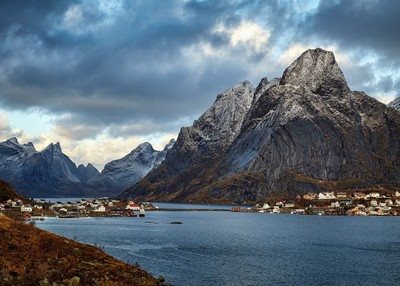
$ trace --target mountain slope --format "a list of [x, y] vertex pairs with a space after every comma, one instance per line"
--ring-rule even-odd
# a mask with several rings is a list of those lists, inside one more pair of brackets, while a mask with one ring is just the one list
[[0, 203], [5, 202], [10, 199], [14, 200], [17, 199], [25, 199], [24, 197], [20, 195], [7, 183], [1, 180], [0, 181]]
[[[226, 146], [213, 153], [205, 147], [201, 159], [192, 151], [200, 148], [200, 144], [183, 153], [181, 148], [191, 142], [182, 130], [176, 142], [183, 141], [174, 147], [160, 167], [121, 195], [156, 200], [237, 202], [261, 201], [274, 192], [293, 195], [321, 188], [316, 184], [305, 183], [298, 178], [308, 178], [340, 185], [346, 181], [346, 188], [354, 188], [379, 184], [400, 186], [400, 114], [362, 92], [351, 92], [332, 52], [317, 49], [306, 51], [291, 65], [285, 71], [280, 81], [258, 90], [258, 94], [254, 95], [251, 106], [244, 105], [248, 111], [240, 124], [236, 123], [240, 130]], [[183, 169], [176, 166], [177, 156], [181, 154], [194, 159]], [[220, 136], [208, 138], [208, 141], [225, 140]], [[221, 134], [216, 129], [215, 134]], [[174, 173], [170, 169], [179, 171]]]
[[397, 98], [388, 104], [388, 106], [398, 110], [400, 111], [400, 97]]
[[91, 185], [106, 185], [110, 188], [121, 191], [132, 185], [143, 177], [154, 168], [157, 168], [165, 158], [166, 154], [172, 147], [176, 140], [172, 139], [165, 147], [163, 151], [158, 151], [154, 150], [151, 144], [147, 142], [141, 144], [124, 157], [120, 159], [112, 161], [106, 164], [100, 176], [95, 177], [90, 182]]
[[[189, 179], [198, 176], [203, 179], [198, 182], [204, 183], [210, 176], [204, 172], [213, 171], [208, 167], [212, 159], [212, 166], [217, 166], [220, 159], [220, 155], [225, 153], [230, 147], [232, 143], [240, 132], [242, 123], [250, 108], [254, 98], [254, 89], [249, 82], [245, 81], [218, 95], [214, 103], [199, 119], [195, 121], [191, 127], [182, 127], [177, 141], [168, 153], [165, 159], [158, 168], [148, 174], [145, 179], [140, 181], [137, 195], [144, 196], [146, 191], [155, 188], [157, 193], [161, 196], [168, 195], [168, 188], [174, 188], [175, 193], [183, 196], [198, 188], [192, 188], [191, 185], [197, 183]], [[130, 190], [122, 194], [122, 196], [128, 196], [132, 195]], [[157, 195], [146, 197], [150, 199], [158, 197]]]

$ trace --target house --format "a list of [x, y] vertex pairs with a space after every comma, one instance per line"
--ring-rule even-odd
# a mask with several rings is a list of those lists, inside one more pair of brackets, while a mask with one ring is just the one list
[[316, 200], [318, 196], [317, 195], [316, 193], [308, 193], [304, 195], [303, 194], [303, 199], [306, 200]]
[[134, 201], [130, 201], [126, 207], [127, 210], [138, 211], [140, 210], [140, 206], [136, 203]]
[[276, 206], [283, 207], [284, 205], [284, 203], [282, 201], [278, 201], [276, 204]]
[[26, 205], [22, 205], [21, 208], [21, 212], [25, 212], [30, 213], [32, 212], [32, 207], [29, 205], [24, 206]]
[[278, 206], [274, 206], [273, 211], [273, 213], [280, 213], [280, 207]]
[[374, 207], [378, 206], [378, 204], [377, 200], [371, 200], [370, 203], [370, 205]]
[[106, 210], [106, 208], [102, 205], [97, 206], [93, 211], [96, 212], [105, 212]]
[[42, 210], [43, 208], [43, 206], [41, 205], [34, 205], [34, 208], [38, 210]]
[[67, 213], [69, 211], [65, 208], [60, 208], [59, 211], [65, 213]]
[[341, 198], [348, 198], [348, 194], [345, 192], [338, 192], [337, 191], [336, 196], [338, 199]]
[[331, 207], [335, 208], [339, 208], [340, 207], [340, 203], [337, 201], [333, 202], [331, 202]]
[[318, 199], [321, 200], [327, 200], [334, 199], [336, 198], [334, 194], [334, 192], [322, 192], [318, 194]]
[[369, 198], [380, 198], [381, 194], [378, 192], [370, 192], [368, 195]]
[[400, 206], [400, 199], [396, 199], [394, 203], [396, 206]]
[[283, 206], [286, 208], [294, 208], [295, 206], [295, 204], [293, 203], [287, 203]]
[[366, 199], [367, 197], [367, 195], [365, 193], [361, 192], [354, 192], [353, 195], [354, 198], [357, 199]]
[[393, 206], [393, 201], [390, 199], [386, 199], [388, 200], [385, 200], [386, 205], [389, 206]]
[[400, 197], [400, 191], [396, 191], [395, 195], [396, 197]]
[[261, 208], [264, 209], [268, 209], [272, 207], [267, 203], [264, 203], [263, 207]]

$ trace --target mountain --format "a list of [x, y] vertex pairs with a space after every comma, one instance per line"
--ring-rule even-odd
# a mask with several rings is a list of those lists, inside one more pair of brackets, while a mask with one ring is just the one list
[[0, 203], [3, 203], [10, 199], [13, 200], [17, 199], [21, 199], [26, 200], [23, 196], [19, 195], [9, 184], [1, 180], [0, 181]]
[[272, 195], [296, 195], [311, 191], [338, 189], [355, 189], [379, 184], [400, 187], [400, 114], [362, 92], [351, 91], [332, 53], [318, 48], [305, 52], [285, 70], [281, 79], [268, 80], [264, 78], [255, 90], [245, 82], [218, 96], [213, 106], [188, 128], [182, 128], [176, 143], [159, 167], [121, 194], [121, 197], [134, 197], [139, 199], [171, 201], [209, 201], [230, 203], [259, 202]]
[[24, 144], [20, 144], [16, 138], [12, 138], [0, 143], [0, 178], [10, 183], [18, 189], [23, 194], [31, 197], [54, 196], [71, 196], [94, 195], [98, 192], [85, 187], [81, 183], [81, 177], [82, 175], [74, 163], [62, 151], [59, 143], [49, 145], [42, 151], [38, 152], [32, 143]]
[[97, 186], [100, 188], [114, 189], [116, 191], [121, 191], [132, 185], [145, 176], [150, 171], [154, 168], [157, 168], [165, 158], [166, 154], [172, 147], [176, 140], [172, 139], [165, 147], [162, 151], [154, 150], [151, 144], [147, 142], [141, 144], [124, 157], [120, 159], [112, 161], [106, 164], [103, 170], [99, 176], [93, 178], [89, 183], [93, 186]]
[[42, 151], [37, 151], [32, 143], [24, 144], [20, 144], [16, 138], [11, 138], [6, 141], [0, 143], [0, 178], [11, 183], [14, 186], [23, 194], [30, 197], [71, 197], [92, 196], [96, 197], [103, 196], [114, 196], [120, 191], [134, 183], [145, 175], [152, 169], [159, 166], [164, 159], [166, 154], [175, 142], [172, 139], [162, 151], [155, 151], [149, 143], [144, 143], [122, 159], [110, 162], [101, 173], [91, 164], [76, 166], [74, 162], [67, 156], [63, 153], [59, 143], [49, 145]]
[[388, 106], [398, 110], [400, 111], [400, 97], [397, 98], [388, 104]]
[[81, 163], [78, 167], [77, 173], [78, 171], [78, 175], [81, 181], [88, 181], [93, 178], [99, 175], [100, 175], [100, 173], [92, 164], [88, 163], [86, 166], [86, 167], [82, 164]]

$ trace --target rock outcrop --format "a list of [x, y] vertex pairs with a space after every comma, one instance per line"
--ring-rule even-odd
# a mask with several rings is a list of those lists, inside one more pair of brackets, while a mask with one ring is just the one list
[[388, 106], [393, 108], [399, 111], [400, 111], [400, 97], [397, 98], [388, 104]]
[[[332, 53], [321, 49], [307, 50], [286, 69], [281, 79], [270, 83], [264, 78], [256, 90], [239, 84], [241, 92], [236, 92], [238, 85], [229, 91], [233, 98], [239, 98], [239, 94], [245, 94], [245, 99], [231, 100], [231, 106], [222, 101], [218, 103], [218, 109], [213, 106], [210, 110], [224, 110], [224, 116], [217, 113], [211, 117], [208, 110], [192, 127], [182, 129], [175, 145], [159, 168], [152, 171], [143, 179], [123, 193], [121, 197], [132, 197], [152, 200], [185, 201], [246, 202], [262, 201], [271, 194], [284, 194], [294, 195], [313, 190], [320, 190], [322, 185], [330, 184], [348, 188], [357, 188], [379, 184], [396, 186], [400, 186], [400, 114], [362, 92], [351, 91]], [[226, 114], [240, 114], [236, 119]], [[227, 119], [220, 124], [222, 118]], [[216, 103], [222, 97], [218, 96]]]

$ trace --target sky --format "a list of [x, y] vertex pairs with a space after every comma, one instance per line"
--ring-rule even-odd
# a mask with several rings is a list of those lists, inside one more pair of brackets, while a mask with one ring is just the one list
[[0, 2], [0, 141], [16, 136], [21, 143], [33, 142], [39, 151], [52, 142], [60, 142], [63, 150], [75, 163], [92, 163], [101, 170], [105, 162], [122, 157], [142, 142], [148, 141], [157, 149], [162, 149], [171, 138], [176, 138], [182, 126], [190, 126], [213, 102], [218, 94], [241, 81], [249, 80], [255, 87], [263, 77], [273, 78], [281, 76], [285, 68], [307, 49], [319, 47], [333, 51], [351, 89], [364, 91], [386, 104], [400, 95], [400, 1], [354, 0], [320, 1], [316, 0], [228, 1], [91, 0], [52, 1], [48, 0], [13, 0]]

